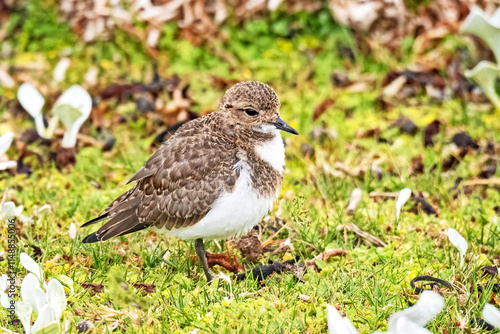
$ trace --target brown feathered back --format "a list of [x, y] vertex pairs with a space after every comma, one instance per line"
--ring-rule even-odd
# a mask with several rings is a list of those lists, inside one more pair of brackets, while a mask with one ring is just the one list
[[131, 181], [137, 181], [134, 187], [116, 199], [95, 219], [85, 225], [109, 218], [108, 222], [101, 227], [89, 241], [106, 240], [114, 236], [121, 235], [152, 226], [168, 229], [187, 227], [196, 223], [206, 215], [223, 189], [230, 193], [236, 182], [238, 172], [233, 167], [237, 160], [237, 151], [236, 147], [229, 137], [211, 135], [207, 128], [213, 125], [217, 115], [213, 113], [208, 116], [194, 120], [184, 125], [155, 152], [141, 169], [132, 177]]

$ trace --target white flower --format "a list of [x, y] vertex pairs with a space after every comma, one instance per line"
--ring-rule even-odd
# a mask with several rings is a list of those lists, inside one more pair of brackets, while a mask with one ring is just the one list
[[8, 281], [9, 277], [5, 274], [4, 273], [1, 277], [0, 275], [0, 292], [5, 292], [8, 286]]
[[347, 317], [342, 317], [334, 306], [330, 305], [327, 305], [327, 317], [328, 329], [330, 334], [356, 334], [357, 332], [356, 328], [355, 328]]
[[56, 326], [55, 330], [59, 330], [56, 332], [60, 333], [60, 327], [58, 321], [60, 319], [56, 319], [54, 310], [50, 304], [45, 304], [41, 310], [32, 328], [31, 327], [31, 332], [35, 334], [52, 333], [49, 329], [54, 330], [53, 327], [55, 324]]
[[[67, 301], [63, 287], [59, 281], [55, 279], [51, 279], [47, 285], [44, 284], [42, 268], [30, 257], [25, 253], [21, 253], [20, 262], [30, 272], [26, 275], [21, 284], [21, 293], [22, 301], [15, 302], [15, 308], [26, 334], [61, 333], [61, 327], [59, 322], [63, 312], [67, 305]], [[0, 291], [3, 306], [8, 307], [10, 301], [6, 293]], [[37, 314], [37, 318], [32, 328], [31, 326], [31, 316], [33, 311]], [[46, 293], [42, 288], [46, 288]], [[72, 287], [72, 281], [68, 278], [71, 283]], [[4, 279], [2, 276], [2, 283]]]
[[62, 142], [62, 147], [69, 148], [74, 147], [76, 143], [76, 139], [80, 128], [89, 116], [92, 108], [92, 101], [91, 97], [85, 89], [78, 85], [74, 85], [64, 92], [55, 103], [52, 111], [55, 116], [60, 119], [66, 128], [66, 132], [64, 134]]
[[[492, 50], [495, 56], [497, 63], [500, 62], [500, 8], [496, 10], [492, 16], [488, 16], [486, 13], [476, 6], [472, 6], [469, 14], [463, 23], [460, 28], [461, 31], [471, 33], [481, 38]], [[495, 89], [496, 80], [500, 75], [500, 69], [499, 65], [486, 61], [481, 61], [474, 69], [464, 72], [465, 76], [472, 79], [482, 87], [484, 93], [499, 110], [500, 108], [500, 99]]]
[[63, 57], [58, 63], [54, 69], [53, 76], [54, 77], [54, 81], [58, 83], [63, 81], [66, 73], [66, 71], [70, 64], [70, 60], [66, 57]]
[[500, 62], [500, 9], [497, 9], [495, 13], [491, 16], [489, 16], [477, 6], [471, 6], [470, 12], [466, 19], [462, 24], [460, 28], [460, 32], [466, 32], [471, 33], [481, 38], [492, 50], [497, 61]]
[[485, 322], [495, 327], [496, 328], [500, 329], [500, 311], [494, 306], [488, 303], [484, 305], [483, 312], [482, 311], [483, 318]]
[[454, 229], [449, 227], [448, 232], [448, 236], [450, 241], [459, 251], [461, 259], [461, 262], [460, 267], [462, 267], [464, 263], [464, 257], [466, 253], [468, 248], [468, 244], [464, 238]]
[[61, 284], [57, 279], [51, 279], [48, 284], [47, 289], [47, 300], [54, 312], [56, 320], [59, 320], [61, 317], [63, 312], [67, 305], [67, 301], [63, 286]]
[[73, 223], [71, 223], [69, 229], [69, 236], [71, 239], [75, 239], [76, 238], [77, 228], [76, 230], [76, 225]]
[[[407, 188], [403, 188], [399, 193], [398, 200], [397, 198], [396, 205], [396, 220], [399, 222], [401, 209], [411, 196], [411, 189]], [[398, 230], [400, 227], [400, 222], [398, 225]]]
[[232, 291], [232, 287], [231, 278], [227, 275], [223, 274], [225, 273], [220, 272], [217, 276], [216, 278], [219, 278], [228, 283], [230, 288], [230, 296], [231, 300], [234, 299], [233, 293]]
[[23, 206], [24, 205], [20, 205], [16, 207], [14, 203], [10, 201], [3, 204], [0, 215], [2, 219], [7, 221], [15, 217], [18, 217], [19, 219], [24, 225], [29, 224], [33, 222], [33, 220], [31, 217], [27, 217], [23, 215], [22, 216]]
[[[404, 329], [403, 325], [408, 326], [412, 323], [423, 328], [426, 324], [436, 316], [444, 307], [444, 302], [442, 297], [438, 293], [427, 290], [422, 292], [421, 296], [415, 305], [404, 310], [394, 313], [389, 319], [388, 328], [390, 334], [397, 334], [410, 333], [408, 332], [401, 331], [398, 329]], [[429, 331], [425, 330], [426, 334]]]
[[[1, 136], [0, 137], [0, 157], [5, 154], [5, 153], [8, 149], [12, 143], [14, 137], [14, 133], [12, 132], [8, 132]], [[17, 166], [17, 162], [15, 161], [2, 161], [2, 159], [0, 159], [0, 170], [4, 170], [12, 168]]]
[[60, 279], [64, 284], [68, 286], [71, 292], [71, 294], [74, 294], [74, 290], [73, 285], [74, 284], [73, 280], [69, 277], [65, 275], [61, 275]]
[[31, 304], [33, 311], [38, 315], [40, 311], [47, 302], [47, 299], [45, 293], [41, 288], [39, 279], [32, 273], [28, 273], [23, 280], [21, 284], [21, 296], [22, 300]]
[[3, 204], [1, 212], [1, 215], [2, 219], [7, 221], [17, 216], [17, 211], [16, 207], [14, 203], [10, 201]]
[[497, 78], [500, 77], [500, 68], [498, 65], [488, 61], [483, 60], [476, 65], [472, 70], [468, 70], [464, 72], [465, 76], [468, 78], [470, 78], [480, 85], [484, 93], [491, 101], [496, 107], [500, 109], [500, 99], [495, 89]]
[[[421, 294], [420, 298], [414, 306], [401, 311], [397, 312], [390, 316], [388, 323], [388, 332], [373, 332], [380, 334], [386, 333], [389, 334], [427, 334], [432, 333], [423, 327], [439, 313], [444, 308], [444, 302], [442, 297], [436, 292], [426, 290]], [[327, 317], [329, 332], [331, 334], [353, 334], [358, 333], [347, 317], [341, 317], [337, 310], [332, 305], [327, 305]]]
[[25, 253], [21, 253], [20, 256], [20, 262], [23, 267], [30, 272], [34, 274], [39, 281], [42, 282], [44, 281], [43, 276], [43, 271], [41, 267], [28, 255]]
[[19, 301], [15, 303], [16, 313], [17, 314], [25, 330], [26, 334], [30, 334], [31, 332], [31, 323], [32, 305], [29, 303], [25, 301]]
[[43, 211], [51, 212], [51, 206], [48, 204], [46, 204], [44, 205], [38, 209], [38, 214], [45, 212]]
[[45, 102], [43, 97], [33, 85], [27, 83], [23, 83], [19, 88], [17, 94], [19, 102], [26, 111], [34, 118], [37, 132], [41, 137], [45, 137], [45, 126], [43, 120], [42, 109]]

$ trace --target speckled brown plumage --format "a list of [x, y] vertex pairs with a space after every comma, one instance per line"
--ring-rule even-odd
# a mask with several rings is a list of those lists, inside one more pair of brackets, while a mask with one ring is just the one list
[[[98, 231], [85, 238], [84, 242], [104, 241], [114, 236], [121, 235], [149, 227], [162, 228], [168, 230], [184, 228], [194, 225], [206, 216], [222, 192], [231, 193], [234, 189], [240, 173], [238, 162], [243, 160], [249, 166], [251, 182], [260, 195], [274, 198], [279, 191], [284, 176], [260, 157], [255, 150], [256, 145], [272, 140], [273, 134], [259, 131], [258, 126], [279, 121], [279, 99], [272, 88], [259, 82], [245, 82], [236, 85], [229, 89], [224, 96], [218, 110], [208, 115], [186, 123], [156, 151], [139, 171], [128, 182], [136, 182], [132, 188], [114, 201], [95, 219], [83, 226], [103, 220], [110, 219]], [[249, 117], [247, 109], [254, 109], [259, 115]]]

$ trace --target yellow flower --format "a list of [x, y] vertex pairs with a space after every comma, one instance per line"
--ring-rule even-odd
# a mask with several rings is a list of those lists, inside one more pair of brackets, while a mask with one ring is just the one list
[[414, 269], [408, 273], [408, 278], [411, 279], [415, 278], [417, 276], [418, 272], [416, 269]]
[[104, 59], [103, 58], [100, 62], [101, 67], [105, 70], [106, 70], [110, 69], [113, 65], [111, 61]]
[[278, 43], [277, 43], [280, 50], [287, 53], [291, 51], [293, 47], [291, 42], [289, 41], [278, 41]]

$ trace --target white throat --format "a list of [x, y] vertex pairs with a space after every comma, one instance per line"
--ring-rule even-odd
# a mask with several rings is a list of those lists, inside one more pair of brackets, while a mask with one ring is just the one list
[[256, 144], [255, 150], [259, 157], [264, 161], [268, 163], [277, 171], [281, 174], [283, 174], [285, 163], [285, 153], [283, 141], [281, 137], [280, 131], [273, 126], [273, 128], [265, 132], [269, 133], [273, 133], [273, 139], [265, 142]]

